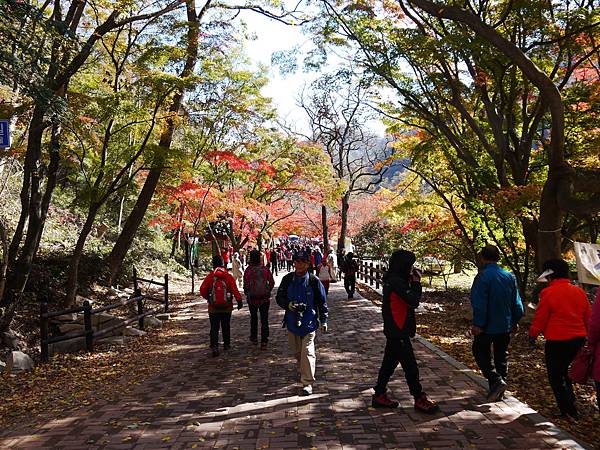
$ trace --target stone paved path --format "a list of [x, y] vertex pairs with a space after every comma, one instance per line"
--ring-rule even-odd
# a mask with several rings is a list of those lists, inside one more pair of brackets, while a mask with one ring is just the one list
[[249, 315], [246, 308], [234, 314], [232, 320], [233, 350], [215, 359], [208, 355], [208, 320], [205, 303], [194, 314], [194, 320], [184, 320], [187, 332], [178, 343], [176, 365], [142, 386], [131, 386], [130, 393], [116, 402], [97, 403], [77, 410], [68, 418], [5, 434], [0, 431], [0, 448], [105, 449], [205, 448], [252, 449], [314, 448], [321, 449], [500, 449], [581, 448], [551, 424], [544, 421], [525, 405], [512, 398], [496, 404], [485, 403], [485, 391], [469, 372], [418, 339], [414, 346], [420, 363], [422, 382], [430, 396], [439, 401], [442, 412], [432, 417], [415, 412], [400, 369], [390, 385], [391, 392], [402, 404], [397, 410], [386, 411], [370, 409], [371, 389], [382, 357], [383, 341], [380, 310], [364, 299], [346, 300], [342, 285], [333, 284], [330, 296], [330, 333], [318, 336], [317, 382], [313, 396], [300, 398], [294, 365], [288, 355], [285, 330], [280, 328], [282, 313], [273, 301], [271, 307], [271, 340], [269, 348], [262, 351], [248, 342]]

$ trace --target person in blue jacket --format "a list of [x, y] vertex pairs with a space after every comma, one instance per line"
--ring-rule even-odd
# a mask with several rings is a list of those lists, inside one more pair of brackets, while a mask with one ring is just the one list
[[300, 250], [294, 257], [294, 271], [285, 275], [282, 280], [276, 295], [276, 301], [281, 308], [285, 309], [284, 324], [288, 330], [288, 341], [291, 352], [295, 355], [300, 373], [300, 380], [303, 386], [301, 395], [311, 395], [313, 391], [312, 385], [315, 381], [316, 359], [315, 342], [316, 330], [320, 327], [323, 332], [327, 332], [327, 324], [328, 312], [325, 289], [318, 278], [308, 272], [310, 261], [310, 256], [306, 251]]
[[500, 258], [499, 249], [493, 245], [486, 245], [479, 254], [480, 262], [480, 270], [473, 283], [471, 290], [471, 301], [473, 312], [473, 321], [471, 331], [474, 337], [472, 349], [475, 360], [482, 373], [489, 382], [488, 401], [501, 401], [507, 386], [506, 381], [508, 370], [508, 347], [510, 342], [511, 332], [516, 331], [519, 321], [524, 314], [524, 310], [515, 276], [511, 273], [503, 269], [497, 264]]

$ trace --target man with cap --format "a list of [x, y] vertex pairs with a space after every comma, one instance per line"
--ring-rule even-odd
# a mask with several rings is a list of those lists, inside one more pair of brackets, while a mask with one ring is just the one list
[[287, 274], [283, 277], [275, 298], [279, 306], [285, 310], [284, 323], [288, 330], [288, 341], [291, 352], [295, 355], [300, 375], [300, 380], [303, 386], [301, 395], [311, 395], [313, 390], [312, 386], [315, 380], [316, 361], [315, 340], [316, 330], [320, 327], [323, 332], [327, 332], [327, 324], [328, 312], [325, 289], [317, 277], [308, 273], [310, 262], [310, 256], [305, 250], [299, 250], [294, 257], [294, 271]]

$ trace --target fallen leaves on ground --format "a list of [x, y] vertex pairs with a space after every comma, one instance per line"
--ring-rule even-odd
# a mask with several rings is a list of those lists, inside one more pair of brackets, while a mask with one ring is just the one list
[[[52, 357], [48, 363], [36, 366], [33, 371], [16, 376], [0, 375], [0, 429], [4, 430], [29, 424], [66, 417], [70, 411], [82, 406], [90, 405], [100, 400], [112, 401], [120, 398], [131, 390], [132, 385], [137, 385], [157, 374], [168, 364], [168, 359], [174, 357], [173, 346], [178, 336], [182, 336], [185, 331], [180, 321], [166, 321], [161, 330], [150, 330], [146, 336], [136, 338], [123, 347], [100, 346], [94, 353], [63, 354]], [[173, 305], [181, 299], [173, 298]]]

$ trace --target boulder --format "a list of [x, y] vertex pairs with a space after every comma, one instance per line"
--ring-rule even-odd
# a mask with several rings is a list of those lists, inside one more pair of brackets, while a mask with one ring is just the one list
[[27, 371], [33, 369], [34, 363], [32, 359], [26, 354], [22, 352], [18, 351], [13, 351], [9, 353], [7, 362], [5, 370], [9, 373], [17, 371]]
[[155, 317], [160, 320], [162, 321], [166, 321], [171, 319], [171, 314], [167, 313], [157, 313], [159, 314], [155, 314]]
[[95, 340], [95, 344], [101, 345], [102, 344], [107, 344], [111, 345], [124, 346], [126, 343], [128, 339], [124, 336], [108, 336], [110, 337], [106, 337]]
[[27, 347], [23, 337], [19, 335], [12, 331], [7, 331], [9, 332], [4, 332], [0, 334], [0, 344], [4, 344], [7, 347], [12, 350], [23, 350]]
[[122, 334], [125, 336], [143, 336], [147, 334], [145, 331], [130, 327], [125, 327]]
[[59, 353], [73, 353], [85, 350], [85, 337], [76, 338], [68, 340], [55, 343], [49, 344], [49, 354], [51, 355]]
[[64, 322], [66, 323], [62, 323], [58, 324], [58, 327], [61, 334], [67, 334], [73, 332], [80, 332], [84, 330], [84, 328], [83, 324], [74, 323], [70, 323]]
[[147, 316], [144, 320], [144, 323], [145, 327], [152, 328], [162, 328], [163, 325], [161, 320], [160, 320], [155, 317], [151, 316]]
[[66, 314], [50, 319], [50, 322], [54, 323], [58, 323], [58, 324], [66, 322], [76, 322], [78, 319], [78, 314], [74, 313], [69, 313], [71, 314]]

